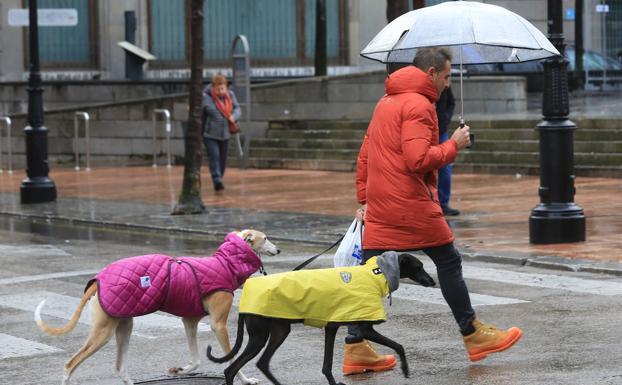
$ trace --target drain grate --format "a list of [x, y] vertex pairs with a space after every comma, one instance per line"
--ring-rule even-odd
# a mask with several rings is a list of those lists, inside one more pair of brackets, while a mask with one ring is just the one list
[[185, 376], [177, 377], [166, 376], [135, 382], [136, 385], [140, 384], [153, 385], [163, 384], [164, 385], [220, 385], [224, 384], [224, 377], [197, 373], [198, 374], [190, 374]]

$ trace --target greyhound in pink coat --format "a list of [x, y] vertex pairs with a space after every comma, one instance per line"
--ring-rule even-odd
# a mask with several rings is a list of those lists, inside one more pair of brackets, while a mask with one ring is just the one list
[[[86, 342], [65, 365], [62, 384], [68, 385], [71, 376], [77, 366], [107, 343], [116, 332], [117, 343], [116, 370], [125, 385], [134, 384], [124, 368], [124, 358], [127, 352], [134, 317], [161, 311], [182, 317], [191, 354], [191, 362], [185, 366], [168, 369], [169, 373], [177, 375], [189, 373], [198, 368], [200, 361], [197, 339], [198, 322], [206, 315], [210, 315], [210, 324], [223, 350], [228, 353], [231, 349], [226, 323], [233, 300], [233, 292], [243, 284], [246, 279], [262, 267], [260, 253], [275, 255], [281, 252], [260, 232], [253, 229], [230, 233], [225, 237], [225, 241], [211, 257], [174, 257], [156, 254], [127, 258], [114, 262], [95, 275], [87, 284], [80, 303], [70, 321], [64, 327], [54, 328], [44, 323], [40, 314], [45, 301], [41, 302], [35, 311], [35, 321], [41, 330], [52, 335], [66, 334], [75, 327], [87, 302], [93, 296], [92, 307], [93, 314], [90, 333]], [[256, 384], [260, 381], [241, 375], [237, 378], [244, 384]]]

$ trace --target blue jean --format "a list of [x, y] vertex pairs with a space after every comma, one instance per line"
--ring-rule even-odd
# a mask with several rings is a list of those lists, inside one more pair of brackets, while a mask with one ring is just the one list
[[[472, 307], [468, 290], [462, 274], [461, 255], [452, 243], [440, 246], [422, 249], [425, 254], [429, 256], [436, 266], [437, 270], [437, 275], [442, 295], [449, 306], [456, 321], [460, 329], [463, 334], [469, 334], [473, 331], [471, 324], [475, 317], [475, 313]], [[348, 333], [347, 342], [356, 342], [362, 338], [359, 335], [358, 326], [354, 325], [348, 327]], [[381, 254], [387, 250], [376, 250], [364, 249], [363, 261]]]
[[[440, 203], [442, 207], [448, 206], [450, 198], [451, 192], [451, 186], [452, 164], [449, 164], [439, 169], [438, 176], [438, 194]], [[446, 132], [441, 134], [439, 138], [439, 143], [442, 143], [448, 140], [448, 133]]]
[[219, 140], [208, 138], [203, 138], [208, 157], [208, 164], [212, 179], [213, 184], [222, 183], [222, 179], [224, 175], [226, 166], [226, 162], [228, 154], [228, 140]]

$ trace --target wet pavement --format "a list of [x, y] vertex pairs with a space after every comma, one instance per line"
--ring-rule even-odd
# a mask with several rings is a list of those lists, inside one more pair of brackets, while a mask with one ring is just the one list
[[[465, 262], [463, 270], [476, 311], [482, 319], [503, 327], [518, 325], [524, 330], [524, 338], [510, 350], [475, 363], [468, 362], [458, 331], [438, 288], [421, 288], [403, 279], [390, 304], [384, 301], [390, 319], [376, 328], [404, 345], [411, 372], [410, 378], [404, 378], [398, 370], [343, 377], [340, 371], [345, 330], [340, 329], [335, 345], [334, 372], [336, 379], [350, 385], [467, 385], [583, 385], [587, 384], [620, 385], [622, 377], [619, 361], [622, 349], [618, 341], [616, 327], [622, 314], [622, 277], [585, 272], [553, 271], [535, 266], [521, 266], [469, 260]], [[61, 336], [49, 336], [40, 332], [33, 321], [33, 310], [42, 299], [48, 300], [42, 312], [43, 319], [52, 326], [61, 326], [70, 318], [88, 280], [103, 266], [122, 257], [152, 253], [179, 255], [210, 255], [222, 241], [222, 237], [188, 232], [174, 233], [137, 228], [130, 229], [3, 215], [0, 224], [0, 259], [3, 263], [0, 278], [0, 383], [8, 385], [35, 385], [60, 383], [63, 363], [82, 345], [89, 332], [87, 311], [72, 332]], [[206, 318], [201, 322], [198, 334], [203, 361], [192, 381], [182, 382], [165, 375], [167, 368], [185, 364], [189, 357], [182, 325], [178, 318], [160, 312], [136, 318], [126, 362], [128, 373], [137, 384], [155, 380], [170, 384], [221, 384], [216, 381], [200, 381], [202, 376], [220, 376], [225, 366], [207, 362], [203, 357], [207, 345], [218, 345]], [[321, 372], [323, 350], [323, 330], [295, 324], [288, 338], [275, 354], [270, 369], [285, 385], [326, 385]], [[72, 384], [95, 385], [117, 385], [121, 383], [114, 371], [116, 345], [110, 342], [76, 369]], [[269, 274], [290, 270], [317, 244], [301, 250], [301, 242], [279, 241], [280, 256], [262, 258]], [[240, 295], [236, 295], [228, 324], [229, 334], [234, 339]], [[269, 384], [252, 362], [244, 368], [245, 374]], [[333, 258], [326, 256], [315, 262], [312, 267], [331, 267]], [[422, 258], [427, 270], [436, 278], [430, 259]], [[382, 353], [390, 353], [389, 349], [379, 348]]]
[[[316, 246], [317, 251], [333, 243], [347, 228], [358, 205], [355, 200], [354, 173], [320, 171], [229, 169], [225, 177], [226, 190], [222, 193], [215, 193], [205, 166], [202, 174], [204, 203], [208, 206], [205, 215], [171, 216], [170, 212], [176, 203], [182, 180], [182, 167], [165, 168], [131, 167], [125, 168], [96, 168], [89, 172], [55, 168], [50, 175], [58, 189], [58, 201], [46, 204], [24, 205], [19, 204], [19, 185], [24, 175], [0, 173], [0, 215], [83, 224], [220, 236], [235, 229], [254, 228], [264, 231], [273, 239]], [[457, 239], [457, 244], [467, 259], [486, 260], [514, 264], [528, 264], [577, 271], [596, 271], [622, 275], [622, 199], [622, 184], [619, 179], [577, 177], [575, 201], [586, 211], [587, 241], [578, 243], [547, 245], [530, 245], [528, 237], [528, 218], [532, 209], [540, 202], [537, 193], [539, 178], [532, 176], [454, 174], [451, 206], [461, 209], [462, 215], [448, 219]]]

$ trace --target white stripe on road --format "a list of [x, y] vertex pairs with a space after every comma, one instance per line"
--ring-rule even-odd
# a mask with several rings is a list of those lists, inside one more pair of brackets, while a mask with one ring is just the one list
[[21, 256], [25, 257], [30, 256], [48, 256], [52, 257], [65, 256], [71, 256], [71, 254], [55, 246], [51, 245], [0, 245], [0, 255], [10, 256], [14, 257], [17, 256]]
[[[34, 292], [12, 295], [0, 296], [0, 306], [9, 307], [34, 313], [36, 307], [43, 299], [47, 299], [42, 311], [42, 315], [51, 316], [65, 320], [69, 320], [73, 314], [81, 299], [49, 292]], [[153, 313], [143, 316], [134, 318], [133, 331], [133, 335], [151, 339], [169, 335], [171, 330], [184, 328], [180, 318]], [[79, 323], [90, 325], [91, 314], [89, 305], [83, 310]], [[200, 322], [198, 331], [211, 331], [210, 327], [203, 322]], [[61, 326], [58, 321], [50, 320], [44, 320], [47, 324], [54, 327]]]
[[[400, 284], [400, 287], [392, 295], [393, 298], [398, 298], [436, 304], [445, 305], [447, 304], [443, 297], [440, 289], [436, 288], [432, 288], [409, 284]], [[501, 305], [523, 303], [527, 303], [528, 301], [512, 298], [492, 296], [472, 293], [470, 293], [471, 302], [473, 306], [482, 306]]]
[[77, 276], [88, 275], [92, 275], [96, 274], [99, 270], [82, 270], [78, 271], [73, 271], [52, 273], [17, 277], [0, 279], [0, 285], [6, 285], [27, 282], [39, 281], [53, 279], [70, 277]]
[[51, 353], [63, 351], [62, 350], [54, 347], [28, 340], [1, 333], [0, 334], [0, 360], [11, 358], [30, 356]]
[[468, 266], [463, 266], [463, 274], [465, 278], [498, 282], [503, 283], [542, 288], [562, 290], [586, 294], [590, 294], [607, 296], [622, 295], [622, 283], [618, 280], [594, 280], [571, 277], [559, 275], [545, 274], [525, 273], [506, 270]]

